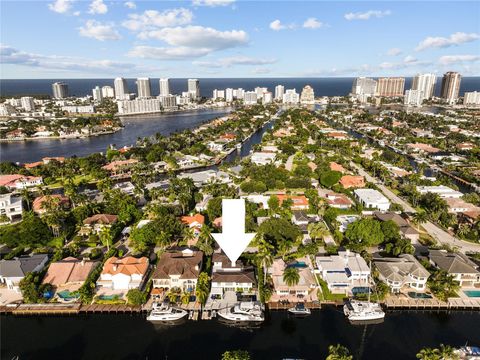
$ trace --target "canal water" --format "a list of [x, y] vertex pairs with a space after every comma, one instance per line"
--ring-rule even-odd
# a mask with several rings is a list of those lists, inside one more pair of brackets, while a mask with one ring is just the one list
[[195, 128], [204, 123], [217, 117], [220, 117], [232, 111], [232, 108], [225, 108], [221, 109], [214, 109], [183, 112], [178, 112], [170, 114], [157, 114], [125, 117], [121, 118], [125, 127], [116, 133], [94, 137], [75, 139], [50, 139], [4, 143], [0, 143], [0, 161], [25, 162], [32, 162], [40, 160], [44, 157], [48, 157], [61, 156], [70, 157], [74, 155], [79, 156], [85, 156], [97, 152], [105, 152], [108, 147], [112, 144], [119, 147], [134, 145], [138, 138], [153, 136], [157, 132], [163, 135], [168, 135], [174, 132]]
[[293, 318], [285, 312], [272, 312], [264, 324], [257, 328], [244, 328], [223, 324], [219, 320], [187, 321], [177, 326], [156, 325], [149, 323], [141, 315], [95, 315], [71, 317], [25, 317], [3, 316], [1, 320], [1, 359], [12, 359], [15, 355], [22, 359], [181, 359], [219, 359], [225, 350], [241, 349], [248, 350], [254, 359], [325, 359], [329, 345], [340, 343], [348, 347], [356, 359], [385, 359], [394, 360], [415, 359], [415, 354], [423, 347], [438, 347], [440, 343], [457, 346], [480, 344], [480, 313], [440, 313], [398, 312], [388, 313], [383, 324], [360, 326], [350, 326], [339, 308], [327, 307], [303, 319]]

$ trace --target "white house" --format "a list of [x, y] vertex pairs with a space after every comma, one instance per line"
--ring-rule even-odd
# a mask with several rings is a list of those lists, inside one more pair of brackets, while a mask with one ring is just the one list
[[123, 290], [138, 289], [142, 286], [148, 272], [149, 264], [147, 257], [136, 258], [128, 256], [123, 258], [112, 257], [106, 260], [99, 278], [96, 284], [98, 287], [102, 287], [114, 290]]
[[241, 261], [239, 260], [233, 265], [226, 255], [222, 253], [217, 252], [213, 254], [212, 262], [213, 261], [212, 277], [211, 294], [223, 296], [226, 291], [230, 291], [235, 292], [239, 291], [243, 293], [252, 293], [255, 283], [255, 277], [253, 267], [245, 267]]
[[382, 194], [377, 190], [365, 188], [366, 189], [355, 189], [354, 193], [359, 202], [366, 208], [375, 208], [382, 211], [388, 211], [390, 204], [389, 200]]
[[437, 194], [442, 198], [444, 199], [449, 198], [460, 198], [464, 195], [460, 192], [443, 185], [439, 185], [441, 186], [417, 186], [417, 191], [421, 194], [432, 193]]
[[252, 163], [256, 164], [257, 165], [265, 165], [270, 164], [274, 162], [276, 158], [276, 154], [271, 152], [254, 152], [251, 156], [250, 158]]
[[317, 256], [316, 259], [317, 271], [325, 282], [326, 282], [329, 290], [333, 293], [343, 293], [348, 294], [353, 291], [363, 292], [363, 289], [369, 287], [369, 282], [370, 270], [365, 260], [359, 254], [347, 251], [340, 251], [338, 255], [324, 256]]
[[0, 260], [0, 282], [5, 284], [8, 289], [20, 293], [19, 282], [29, 273], [41, 271], [45, 266], [48, 260], [48, 255], [44, 254], [35, 254], [35, 255], [23, 257], [15, 258], [11, 260]]
[[194, 292], [202, 265], [203, 256], [203, 252], [199, 251], [195, 251], [187, 248], [180, 251], [166, 252], [161, 255], [156, 268], [152, 276], [153, 286], [155, 288], [169, 289], [178, 288], [184, 291], [192, 293]]
[[403, 254], [396, 258], [383, 258], [375, 260], [374, 264], [378, 271], [380, 280], [384, 281], [390, 288], [392, 292], [399, 292], [404, 287], [413, 289], [418, 291], [422, 291], [426, 290], [426, 284], [430, 273], [417, 261], [413, 255], [407, 254]]
[[21, 197], [14, 196], [11, 194], [0, 195], [0, 223], [2, 222], [1, 219], [2, 216], [6, 216], [10, 221], [18, 219], [19, 221], [22, 217], [22, 213], [23, 209], [22, 201]]

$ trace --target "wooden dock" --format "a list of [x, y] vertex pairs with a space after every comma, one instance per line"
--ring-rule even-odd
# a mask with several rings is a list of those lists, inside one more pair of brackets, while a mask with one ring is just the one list
[[[267, 305], [269, 310], [287, 310], [290, 308], [294, 307], [297, 303], [295, 303], [291, 302], [287, 304], [278, 302], [269, 302]], [[305, 305], [305, 307], [309, 309], [321, 309], [321, 303], [319, 302], [307, 302], [303, 304]]]
[[461, 310], [480, 310], [480, 301], [474, 299], [452, 298], [446, 302], [435, 299], [410, 299], [388, 298], [383, 303], [384, 307], [388, 310]]
[[84, 305], [75, 303], [73, 304], [23, 304], [12, 306], [4, 306], [0, 307], [0, 314], [8, 314], [25, 316], [32, 315], [67, 315], [90, 314], [140, 314], [146, 312], [141, 306], [117, 305], [98, 304]]

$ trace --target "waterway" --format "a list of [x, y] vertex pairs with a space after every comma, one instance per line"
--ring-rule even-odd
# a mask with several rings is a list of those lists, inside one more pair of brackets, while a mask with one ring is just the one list
[[97, 152], [105, 152], [108, 147], [112, 144], [119, 147], [134, 145], [138, 138], [153, 136], [157, 132], [163, 135], [168, 135], [174, 132], [195, 128], [203, 123], [231, 112], [234, 108], [224, 108], [222, 109], [213, 109], [171, 113], [172, 114], [157, 114], [125, 117], [121, 118], [124, 128], [116, 133], [94, 137], [75, 139], [52, 139], [12, 142], [0, 144], [0, 161], [8, 161], [24, 163], [37, 161], [44, 157], [50, 157], [59, 156], [70, 157], [74, 155], [79, 156], [85, 156]]
[[285, 312], [272, 312], [265, 323], [257, 328], [241, 328], [224, 324], [215, 319], [203, 321], [187, 321], [177, 326], [154, 325], [146, 321], [142, 316], [108, 315], [96, 315], [72, 317], [23, 317], [5, 316], [1, 318], [1, 359], [12, 359], [15, 355], [22, 359], [178, 359], [219, 359], [225, 350], [244, 349], [250, 352], [254, 360], [282, 359], [286, 358], [305, 359], [325, 359], [329, 345], [340, 343], [348, 347], [356, 359], [385, 359], [394, 360], [415, 359], [415, 354], [423, 347], [438, 347], [440, 343], [456, 346], [480, 344], [480, 312], [462, 313], [458, 312], [448, 313], [397, 312], [388, 313], [383, 324], [360, 326], [350, 326], [339, 308], [327, 307], [304, 319], [292, 318]]

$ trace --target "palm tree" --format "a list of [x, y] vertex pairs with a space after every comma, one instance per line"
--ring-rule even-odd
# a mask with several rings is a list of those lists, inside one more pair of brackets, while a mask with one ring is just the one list
[[112, 241], [112, 234], [109, 227], [103, 227], [99, 235], [100, 239], [102, 243], [103, 244], [107, 246], [107, 251], [109, 251], [110, 244]]
[[329, 354], [326, 359], [327, 360], [352, 360], [353, 358], [349, 351], [345, 346], [338, 344], [336, 345], [330, 345], [328, 351], [329, 349]]
[[188, 304], [190, 300], [190, 295], [192, 295], [188, 292], [183, 292], [181, 296], [181, 303], [186, 305]]
[[300, 276], [297, 268], [293, 267], [288, 267], [284, 270], [283, 277], [283, 281], [290, 287], [294, 286], [298, 284], [300, 280]]
[[195, 235], [193, 229], [188, 226], [186, 226], [182, 229], [182, 233], [185, 244], [189, 244], [187, 243], [195, 238]]
[[419, 226], [424, 223], [427, 222], [428, 218], [428, 216], [426, 212], [424, 211], [417, 211], [413, 216], [413, 220], [412, 218], [413, 223], [417, 225], [417, 230], [419, 230]]
[[271, 244], [267, 242], [262, 238], [259, 244], [258, 249], [257, 257], [260, 262], [261, 263], [264, 270], [264, 277], [263, 282], [265, 285], [266, 281], [267, 275], [267, 268], [273, 264], [273, 254], [274, 248]]
[[448, 345], [440, 344], [439, 352], [442, 359], [445, 360], [455, 360], [459, 359], [459, 355], [458, 355], [454, 353], [454, 349], [450, 346]]
[[440, 350], [433, 348], [425, 348], [420, 351], [420, 352], [416, 354], [416, 357], [421, 360], [441, 360]]
[[197, 243], [197, 247], [202, 251], [203, 251], [205, 255], [209, 256], [209, 255], [213, 254], [213, 250], [212, 241], [211, 231], [210, 227], [204, 224], [200, 230], [199, 239]]
[[27, 205], [28, 211], [32, 210], [31, 209], [31, 205], [30, 204], [32, 199], [32, 195], [31, 194], [27, 188], [23, 188], [21, 192], [21, 196], [23, 200]]
[[329, 235], [329, 231], [328, 230], [322, 222], [317, 222], [319, 223], [313, 223], [308, 225], [308, 230], [311, 238], [316, 240], [318, 239], [322, 239]]

